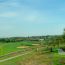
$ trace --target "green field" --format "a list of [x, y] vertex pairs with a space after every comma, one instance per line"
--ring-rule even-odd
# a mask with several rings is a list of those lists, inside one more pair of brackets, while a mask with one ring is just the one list
[[[31, 65], [32, 65], [32, 60], [35, 65], [36, 65], [37, 62], [37, 65], [40, 64], [46, 64], [44, 63], [48, 64], [50, 60], [51, 59], [47, 58], [47, 55], [49, 56], [49, 54], [46, 54], [48, 55], [44, 54], [44, 55], [42, 54], [46, 52], [41, 52], [45, 49], [41, 46], [39, 45], [32, 45], [35, 44], [40, 44], [38, 42], [24, 41], [25, 42], [21, 42], [9, 43], [0, 43], [0, 53], [1, 51], [0, 56], [4, 56], [0, 58], [0, 60], [2, 60], [12, 57], [22, 54], [22, 52], [19, 52], [12, 55], [13, 54], [8, 55], [6, 54], [13, 52], [15, 52], [21, 50], [25, 50], [25, 48], [21, 49], [23, 48], [18, 48], [16, 47], [23, 46], [27, 46], [30, 48], [26, 51], [25, 52], [25, 53], [29, 52], [31, 53], [25, 54], [22, 56], [17, 57], [9, 60], [3, 61], [5, 62], [0, 62], [0, 65], [23, 65], [23, 64], [30, 65], [26, 63], [29, 63], [28, 62], [30, 63], [31, 62]], [[43, 58], [45, 57], [47, 60], [45, 61]], [[38, 51], [37, 49], [38, 47]], [[31, 49], [32, 49], [32, 50], [31, 51]], [[44, 62], [43, 63], [43, 61], [44, 61]], [[30, 61], [29, 61], [29, 60], [30, 60]]]
[[[14, 58], [13, 59], [2, 62], [0, 62], [0, 65], [39, 65], [39, 64], [43, 65], [46, 64], [44, 65], [50, 64], [48, 63], [52, 60], [49, 58], [49, 53], [44, 52], [43, 49], [45, 49], [40, 47], [42, 46], [31, 46], [31, 47], [36, 49], [32, 49], [32, 52], [28, 54], [26, 54], [22, 56]], [[39, 49], [37, 52], [36, 48], [40, 48]], [[30, 52], [30, 51], [29, 50], [29, 52]], [[42, 53], [42, 51], [43, 51], [43, 52]], [[45, 59], [46, 59], [46, 60], [45, 61]]]
[[[58, 53], [58, 52], [57, 48], [58, 50], [57, 46], [56, 48], [53, 48], [53, 53], [50, 53], [49, 48], [48, 50], [47, 46], [43, 45], [43, 47], [41, 44], [40, 46], [39, 42], [28, 41], [24, 41], [22, 42], [18, 42], [4, 43], [0, 43], [0, 60], [9, 59], [7, 58], [16, 57], [15, 58], [1, 62], [0, 61], [0, 65], [51, 65], [52, 62], [54, 65], [59, 65], [59, 61], [61, 59], [65, 59], [65, 56], [60, 55], [62, 56], [60, 56]], [[16, 47], [21, 47], [19, 46], [28, 46], [28, 48], [18, 48]], [[14, 56], [18, 56], [18, 54], [19, 56], [20, 54], [22, 56], [17, 57]], [[32, 45], [34, 44], [39, 44], [39, 45]], [[26, 54], [24, 53], [26, 53], [29, 52], [31, 53]], [[62, 63], [60, 63], [60, 65], [62, 65]], [[25, 52], [22, 51], [25, 50]], [[24, 55], [22, 55], [21, 54], [25, 54]], [[15, 53], [12, 53], [13, 52]], [[1, 57], [2, 56], [4, 57]]]
[[33, 42], [29, 42], [25, 41], [26, 42], [21, 42], [9, 43], [0, 43], [0, 56], [3, 55], [8, 54], [8, 53], [20, 50], [23, 50], [20, 48], [16, 48], [19, 46], [28, 45], [26, 46], [31, 46]]

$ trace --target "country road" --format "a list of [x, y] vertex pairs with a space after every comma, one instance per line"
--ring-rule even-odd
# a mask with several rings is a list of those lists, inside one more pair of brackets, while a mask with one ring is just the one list
[[25, 55], [31, 53], [33, 51], [29, 51], [26, 53], [22, 54], [12, 57], [6, 59], [0, 60], [0, 62], [2, 62], [13, 59], [14, 58]]

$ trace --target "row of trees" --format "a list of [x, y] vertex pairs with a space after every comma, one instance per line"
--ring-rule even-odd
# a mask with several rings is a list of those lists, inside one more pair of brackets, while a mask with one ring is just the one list
[[35, 38], [25, 37], [14, 37], [10, 38], [0, 38], [0, 42], [8, 42], [6, 43], [11, 42], [16, 42], [27, 41], [37, 41], [39, 40]]
[[56, 47], [54, 46], [61, 47], [63, 44], [65, 47], [65, 31], [62, 35], [58, 35], [53, 37], [54, 38], [48, 39], [48, 43], [47, 41], [49, 47], [50, 46]]
[[39, 41], [40, 39], [44, 39], [44, 43], [45, 42], [49, 45], [53, 45], [57, 44], [58, 46], [63, 43], [65, 43], [65, 28], [63, 34], [64, 35], [53, 35], [41, 36], [37, 36], [25, 37], [17, 37], [5, 38], [0, 38], [0, 42], [14, 42], [27, 41]]

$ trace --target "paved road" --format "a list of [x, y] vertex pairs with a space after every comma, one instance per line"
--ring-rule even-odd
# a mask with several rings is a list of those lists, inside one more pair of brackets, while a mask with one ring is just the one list
[[14, 58], [25, 55], [31, 53], [33, 51], [29, 51], [26, 53], [22, 54], [12, 57], [6, 59], [0, 60], [0, 62], [2, 62], [13, 59]]

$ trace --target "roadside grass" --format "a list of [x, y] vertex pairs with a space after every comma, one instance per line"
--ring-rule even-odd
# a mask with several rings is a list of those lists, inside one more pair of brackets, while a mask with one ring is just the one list
[[[63, 58], [65, 63], [65, 55], [59, 55], [57, 52], [55, 55], [54, 53], [53, 59], [54, 65], [65, 65], [65, 64], [61, 63], [63, 62], [63, 60], [62, 60]], [[62, 62], [61, 62], [61, 61], [62, 61]]]
[[54, 65], [65, 65], [65, 55], [61, 55], [58, 53], [53, 53], [53, 61]]

